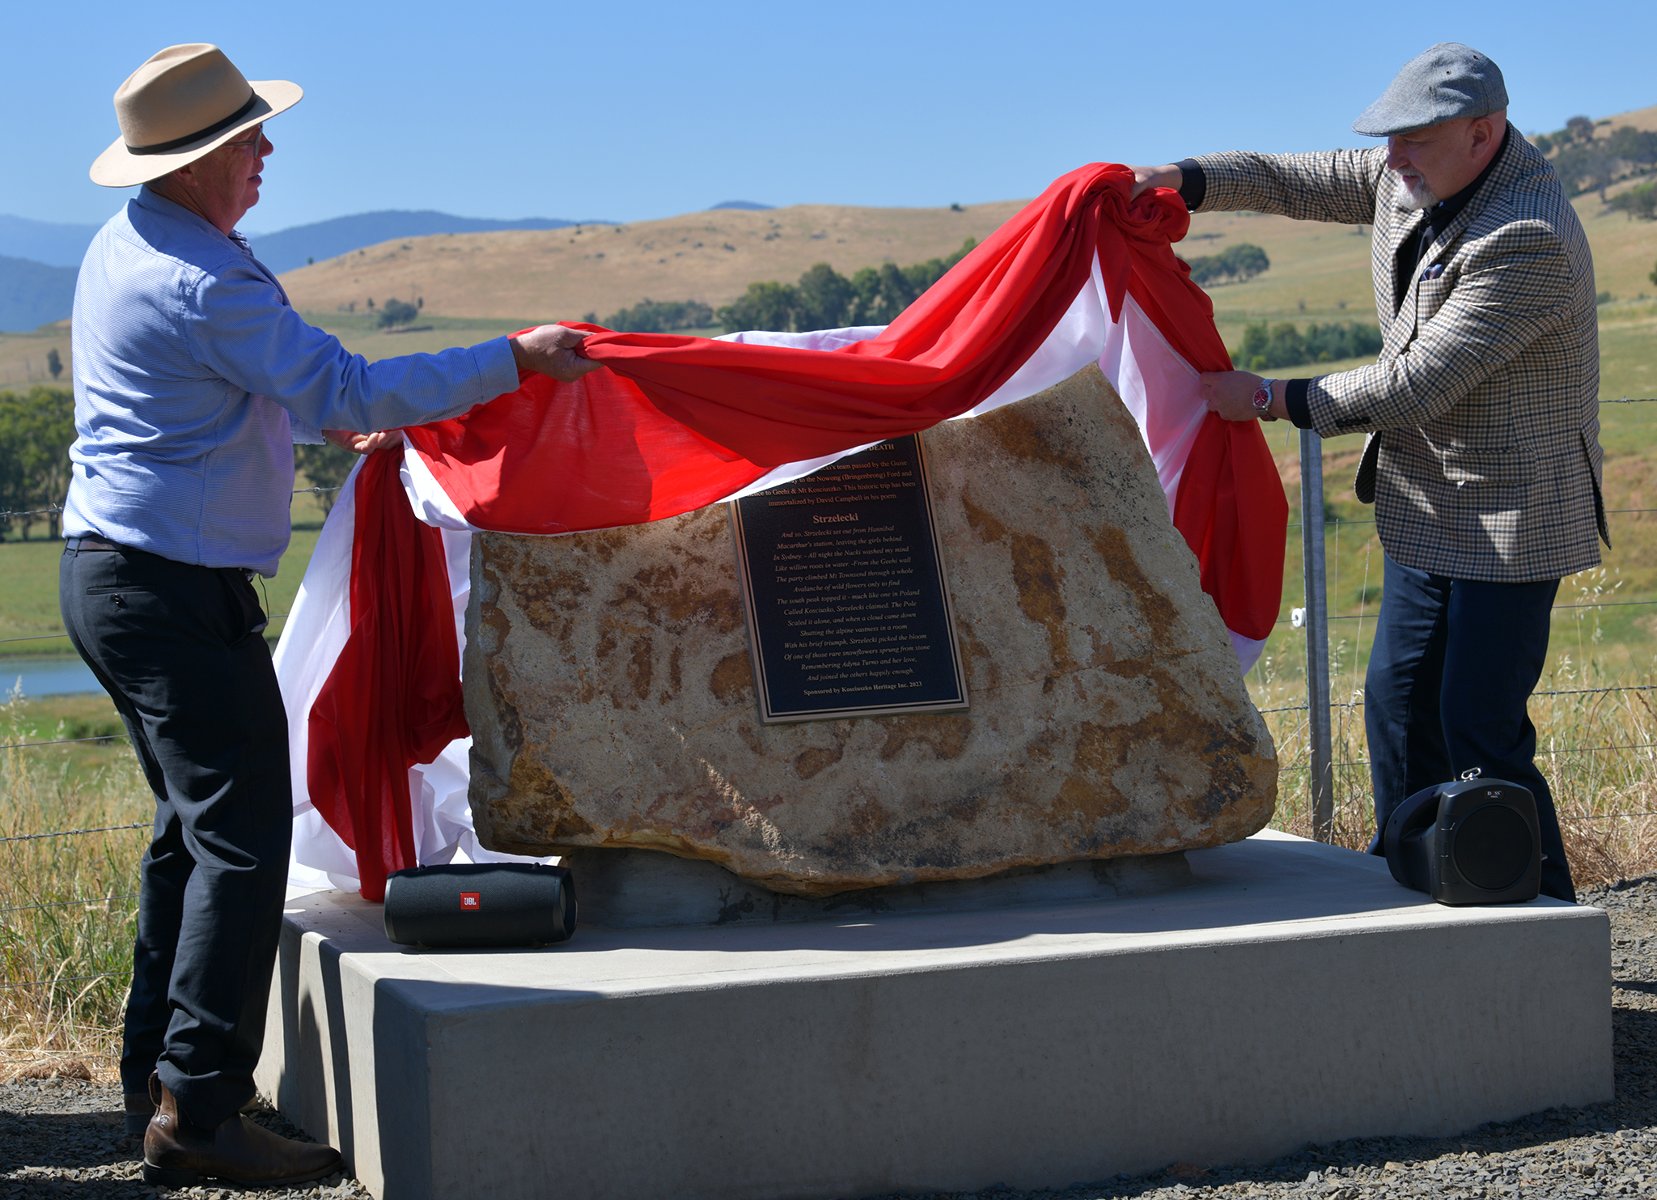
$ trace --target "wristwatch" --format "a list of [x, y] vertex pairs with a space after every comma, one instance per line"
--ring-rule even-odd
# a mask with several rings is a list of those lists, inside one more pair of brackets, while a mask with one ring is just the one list
[[1259, 418], [1263, 421], [1273, 421], [1277, 419], [1271, 411], [1272, 398], [1272, 390], [1275, 380], [1267, 378], [1262, 380], [1260, 384], [1254, 392], [1251, 401], [1252, 406]]

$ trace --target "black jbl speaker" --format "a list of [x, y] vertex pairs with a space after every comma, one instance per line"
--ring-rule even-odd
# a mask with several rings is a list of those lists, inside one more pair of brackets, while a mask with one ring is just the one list
[[485, 863], [425, 867], [398, 871], [388, 875], [384, 903], [385, 934], [393, 943], [439, 948], [533, 946], [566, 940], [575, 932], [577, 905], [571, 874], [565, 867], [526, 863]]
[[1528, 901], [1538, 896], [1541, 858], [1538, 817], [1533, 794], [1523, 786], [1501, 780], [1472, 777], [1428, 788], [1411, 795], [1388, 818], [1382, 844], [1391, 874], [1401, 885], [1427, 893], [1433, 900], [1450, 906]]

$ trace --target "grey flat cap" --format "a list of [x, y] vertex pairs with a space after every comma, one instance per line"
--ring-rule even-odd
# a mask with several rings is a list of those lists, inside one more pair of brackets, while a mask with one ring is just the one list
[[1463, 44], [1446, 42], [1435, 45], [1406, 64], [1378, 100], [1368, 107], [1353, 124], [1354, 131], [1363, 135], [1384, 136], [1411, 131], [1452, 119], [1482, 116], [1507, 108], [1508, 99], [1501, 71], [1487, 56]]

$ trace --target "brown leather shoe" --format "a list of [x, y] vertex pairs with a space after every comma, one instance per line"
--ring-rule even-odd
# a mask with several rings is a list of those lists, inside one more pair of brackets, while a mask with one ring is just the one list
[[145, 1132], [142, 1176], [147, 1183], [170, 1187], [186, 1187], [211, 1179], [252, 1186], [289, 1184], [311, 1181], [343, 1170], [341, 1156], [331, 1147], [282, 1137], [236, 1114], [212, 1129], [202, 1129], [182, 1122], [172, 1093], [153, 1076], [150, 1090], [157, 1109]]
[[[127, 1136], [142, 1139], [147, 1131], [148, 1124], [155, 1114], [157, 1106], [148, 1091], [123, 1094], [124, 1132]], [[260, 1106], [258, 1098], [254, 1097], [241, 1107], [241, 1112], [250, 1114], [258, 1110]], [[153, 1081], [155, 1073], [151, 1073]]]

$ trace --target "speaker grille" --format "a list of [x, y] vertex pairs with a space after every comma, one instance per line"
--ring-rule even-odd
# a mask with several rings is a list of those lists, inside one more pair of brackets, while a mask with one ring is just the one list
[[1521, 815], [1503, 805], [1489, 804], [1468, 813], [1462, 820], [1454, 841], [1453, 858], [1457, 870], [1470, 884], [1492, 891], [1502, 891], [1514, 885], [1530, 867], [1533, 852], [1529, 827]]

